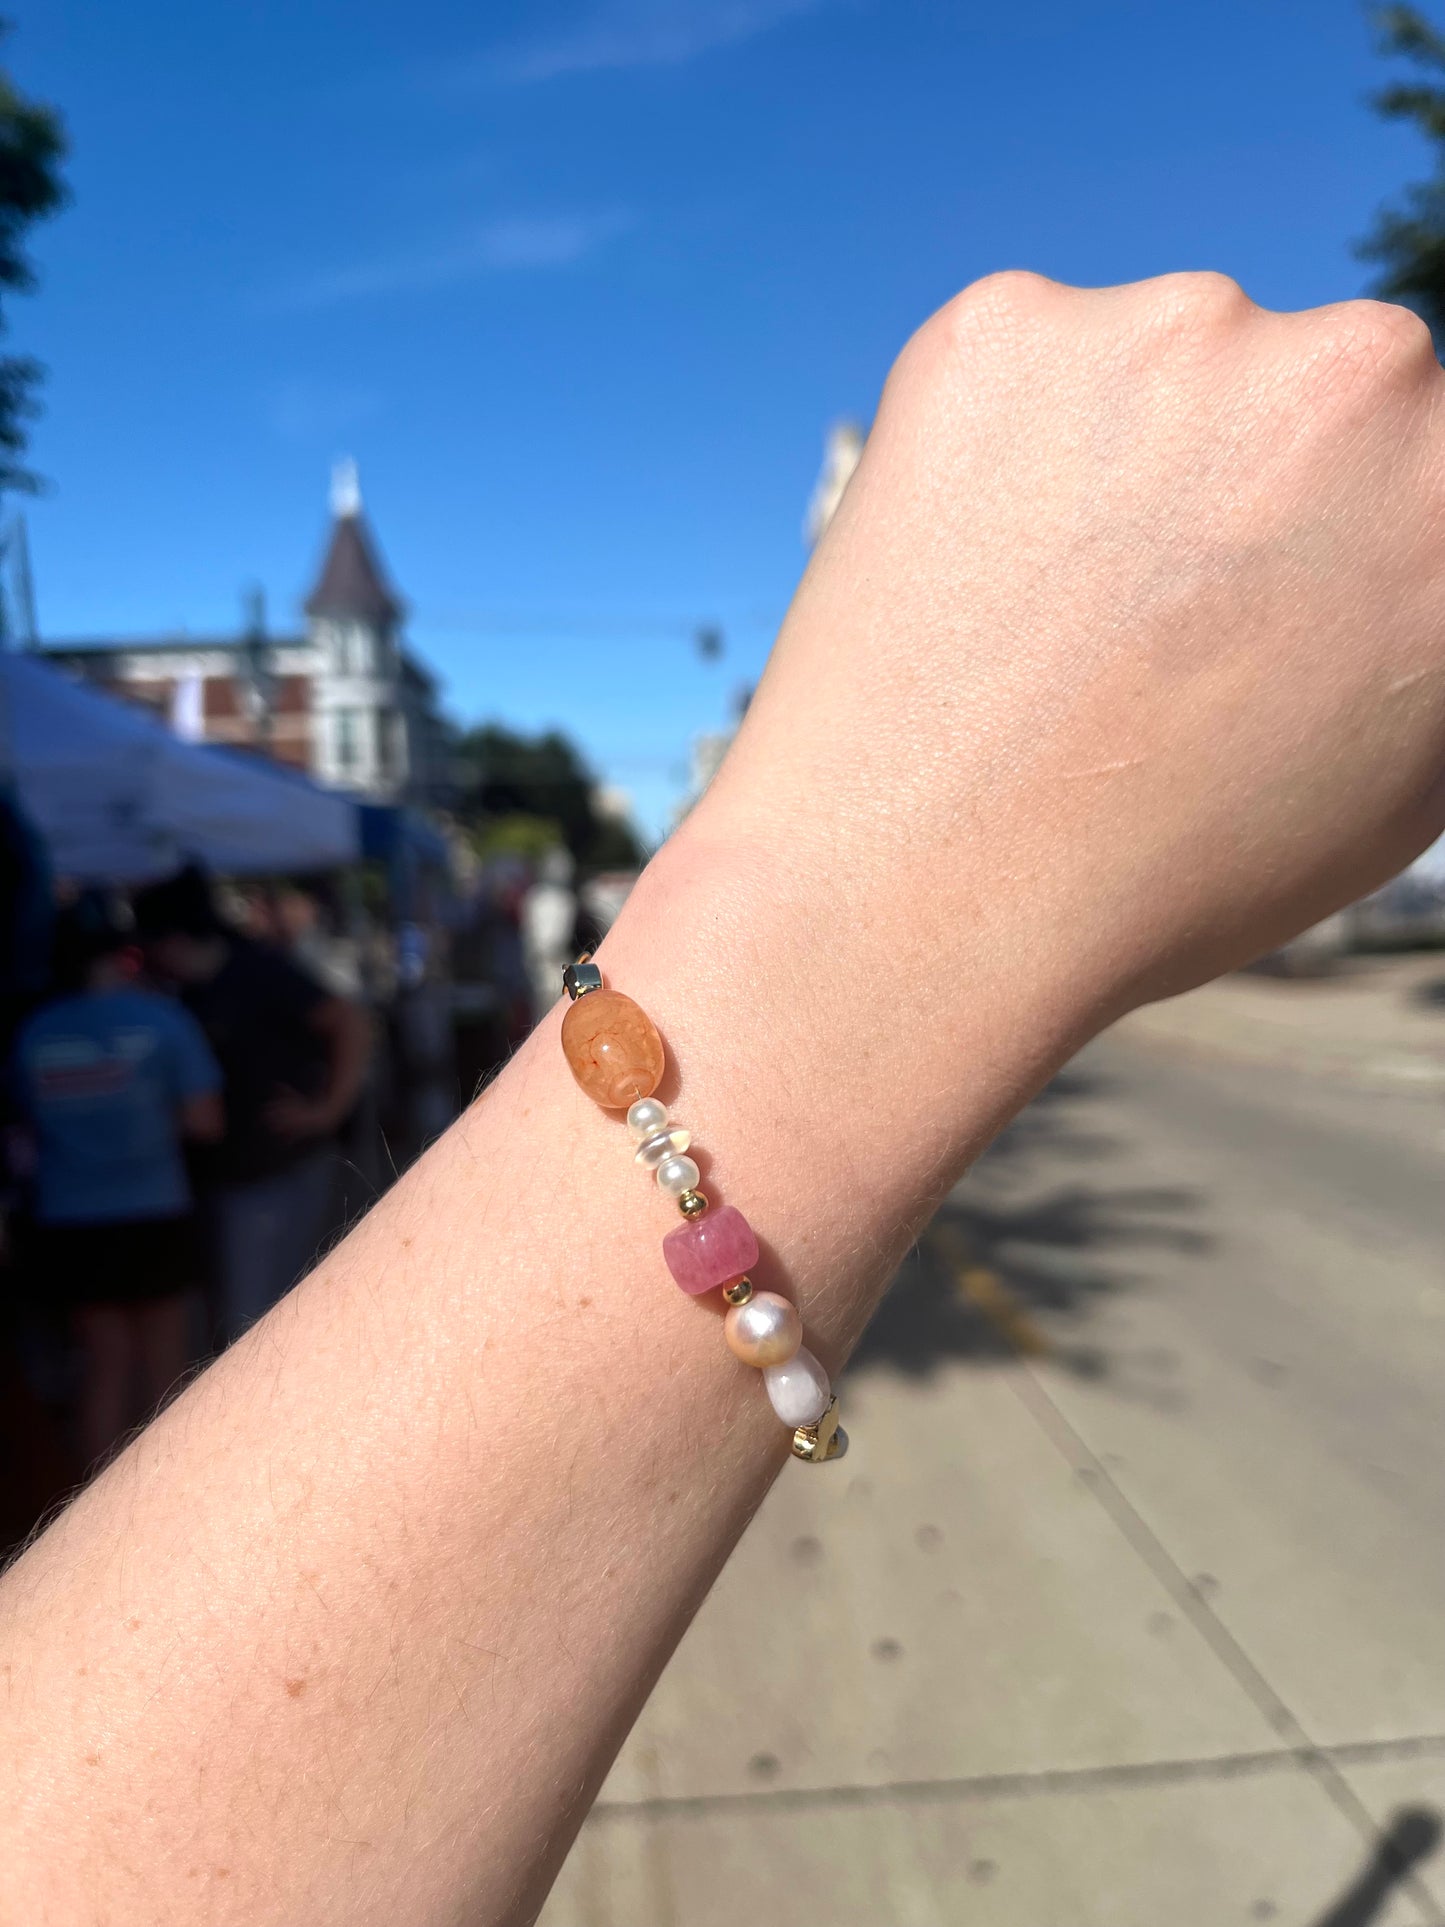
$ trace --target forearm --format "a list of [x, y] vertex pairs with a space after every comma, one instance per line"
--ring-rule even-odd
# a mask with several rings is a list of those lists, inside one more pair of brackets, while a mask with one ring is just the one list
[[[16, 1782], [4, 1801], [10, 1909], [45, 1895], [56, 1920], [128, 1922], [209, 1919], [221, 1893], [236, 1919], [361, 1923], [526, 1918], [651, 1683], [788, 1451], [758, 1379], [723, 1347], [716, 1308], [676, 1292], [659, 1258], [672, 1218], [632, 1165], [625, 1131], [577, 1091], [564, 1065], [552, 1016], [493, 1088], [311, 1279], [163, 1415], [5, 1581], [6, 1646], [13, 1670], [1, 1756]], [[709, 1156], [707, 1189], [743, 1207], [765, 1242], [764, 1279], [794, 1292], [824, 1363], [841, 1364], [921, 1213], [1093, 1016], [1040, 982], [1026, 955], [996, 956], [969, 982], [942, 986], [907, 953], [907, 928], [835, 928], [829, 907], [769, 863], [716, 855], [701, 829], [684, 836], [646, 878], [603, 953], [610, 979], [652, 1012], [670, 1046], [669, 1101]], [[958, 1101], [939, 1103], [940, 1052]]]

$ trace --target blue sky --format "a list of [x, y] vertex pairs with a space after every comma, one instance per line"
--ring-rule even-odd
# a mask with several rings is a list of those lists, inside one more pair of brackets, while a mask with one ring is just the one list
[[[74, 205], [37, 237], [41, 291], [13, 308], [15, 344], [49, 363], [47, 407], [32, 453], [53, 487], [28, 510], [42, 630], [47, 637], [230, 628], [247, 581], [265, 585], [276, 625], [291, 622], [323, 541], [329, 464], [354, 453], [374, 528], [412, 612], [410, 636], [442, 673], [454, 714], [568, 728], [656, 831], [679, 791], [692, 735], [723, 723], [736, 690], [755, 679], [805, 558], [800, 525], [829, 420], [870, 414], [893, 353], [928, 310], [979, 273], [1016, 264], [1080, 282], [1111, 282], [1190, 265], [1229, 270], [1266, 305], [1300, 306], [1360, 291], [1366, 277], [1349, 250], [1381, 201], [1423, 170], [1418, 142], [1372, 118], [1363, 98], [1383, 72], [1354, 0], [1106, 0], [987, 0], [538, 0], [465, 6], [450, 0], [252, 0], [244, 7], [171, 0], [14, 0], [10, 62], [21, 84], [57, 102], [71, 127]], [[699, 661], [687, 633], [707, 621], [727, 633], [721, 662]]]

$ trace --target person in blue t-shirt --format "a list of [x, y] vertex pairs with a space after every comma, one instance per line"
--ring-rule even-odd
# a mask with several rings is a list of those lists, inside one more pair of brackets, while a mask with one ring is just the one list
[[30, 1018], [17, 1035], [13, 1061], [14, 1094], [34, 1147], [35, 1274], [43, 1290], [59, 1295], [71, 1313], [83, 1360], [77, 1428], [87, 1464], [99, 1458], [132, 1426], [144, 1419], [183, 1373], [188, 1362], [188, 1292], [200, 1282], [197, 1236], [182, 1139], [213, 1141], [222, 1133], [221, 1072], [199, 1025], [177, 1002], [136, 985], [132, 940], [108, 905], [88, 896], [59, 919], [56, 935], [56, 975], [64, 994]]

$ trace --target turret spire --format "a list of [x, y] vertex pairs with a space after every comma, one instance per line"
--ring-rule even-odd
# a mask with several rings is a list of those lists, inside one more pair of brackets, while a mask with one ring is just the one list
[[350, 456], [339, 459], [333, 466], [330, 493], [330, 504], [333, 515], [338, 519], [356, 517], [361, 513], [362, 505], [358, 465]]
[[364, 517], [355, 461], [348, 459], [334, 465], [329, 499], [334, 519], [329, 546], [317, 581], [304, 606], [309, 615], [361, 620], [385, 629], [400, 620], [404, 607], [388, 583]]

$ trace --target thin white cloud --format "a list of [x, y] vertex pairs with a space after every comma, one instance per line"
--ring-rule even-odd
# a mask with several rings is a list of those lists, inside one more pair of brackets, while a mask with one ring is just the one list
[[471, 282], [491, 274], [564, 268], [592, 254], [633, 226], [633, 217], [619, 209], [585, 214], [501, 218], [425, 247], [387, 253], [311, 275], [276, 291], [264, 304], [273, 310], [293, 312], [314, 310], [375, 298], [425, 293]]
[[794, 18], [817, 12], [831, 0], [608, 0], [592, 6], [572, 29], [524, 40], [491, 54], [480, 71], [485, 77], [509, 83], [535, 83], [575, 74], [642, 67], [683, 65], [720, 48], [736, 45], [766, 33]]

